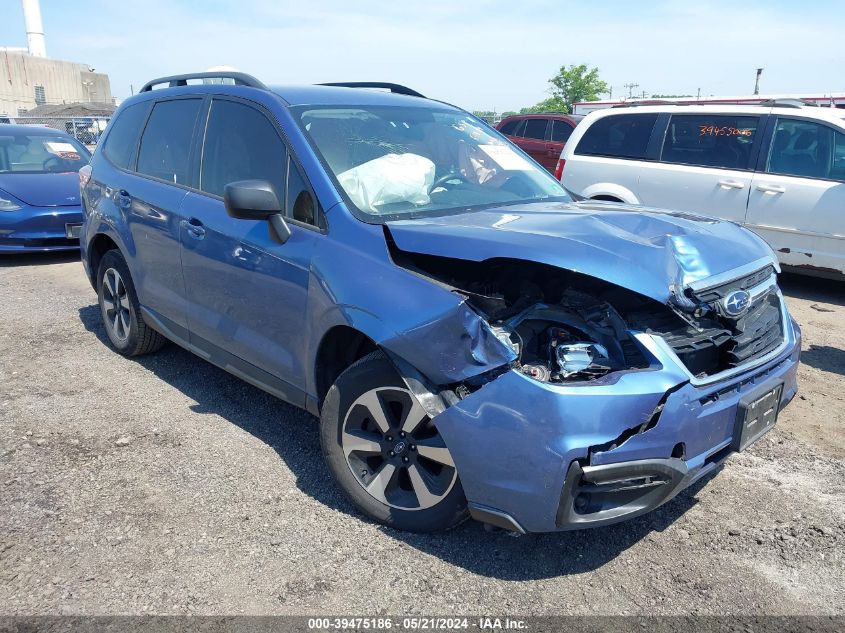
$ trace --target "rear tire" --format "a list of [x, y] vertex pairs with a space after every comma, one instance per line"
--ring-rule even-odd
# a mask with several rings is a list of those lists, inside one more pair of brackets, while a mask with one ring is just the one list
[[466, 500], [451, 456], [436, 428], [383, 353], [377, 350], [356, 362], [342, 373], [328, 392], [321, 411], [321, 443], [325, 460], [340, 488], [356, 507], [375, 521], [394, 528], [415, 532], [430, 532], [451, 529], [468, 517]]
[[143, 319], [131, 275], [122, 254], [118, 250], [114, 249], [105, 253], [100, 262], [97, 273], [97, 287], [98, 301], [107, 335], [113, 347], [121, 354], [128, 357], [136, 356], [156, 351], [162, 347], [166, 341], [165, 337], [148, 326]]

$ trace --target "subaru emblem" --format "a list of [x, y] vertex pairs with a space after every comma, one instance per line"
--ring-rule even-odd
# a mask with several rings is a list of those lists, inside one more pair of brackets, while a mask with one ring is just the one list
[[725, 313], [729, 316], [735, 317], [741, 315], [748, 308], [750, 301], [750, 294], [744, 290], [737, 290], [730, 293], [723, 301], [723, 306]]

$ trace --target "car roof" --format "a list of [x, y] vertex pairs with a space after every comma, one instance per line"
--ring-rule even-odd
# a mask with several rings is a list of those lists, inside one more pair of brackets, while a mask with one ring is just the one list
[[502, 118], [502, 121], [513, 119], [546, 118], [578, 120], [582, 119], [584, 115], [578, 115], [560, 112], [540, 112], [538, 113], [512, 114]]
[[410, 88], [397, 84], [385, 82], [353, 82], [307, 85], [276, 85], [269, 87], [253, 76], [237, 71], [210, 71], [164, 77], [148, 81], [136, 95], [124, 102], [129, 103], [184, 94], [188, 91], [195, 94], [245, 95], [256, 89], [276, 96], [287, 106], [313, 105], [318, 106], [372, 106], [376, 105], [391, 106], [435, 107], [456, 110], [455, 106], [427, 98]]
[[754, 115], [769, 114], [778, 114], [784, 116], [799, 116], [843, 123], [845, 119], [845, 111], [836, 108], [805, 106], [773, 106], [734, 104], [703, 104], [677, 105], [667, 104], [624, 106], [595, 110], [587, 115], [593, 120], [601, 117], [626, 114], [653, 113], [686, 114], [694, 113], [715, 114], [750, 114]]
[[308, 105], [324, 105], [389, 106], [408, 106], [425, 107], [434, 105], [453, 109], [447, 104], [426, 98], [394, 93], [376, 89], [318, 85], [283, 85], [281, 86], [270, 86], [269, 90], [284, 99], [289, 106]]

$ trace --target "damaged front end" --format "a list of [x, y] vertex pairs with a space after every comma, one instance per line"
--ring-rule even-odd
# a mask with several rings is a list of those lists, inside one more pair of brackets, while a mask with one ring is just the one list
[[[662, 302], [590, 276], [535, 262], [501, 258], [479, 262], [402, 251], [387, 234], [390, 254], [396, 264], [458, 295], [468, 317], [457, 322], [465, 329], [441, 354], [414, 355], [448, 360], [438, 367], [408, 366], [396, 346], [388, 350], [438, 428], [455, 459], [472, 514], [480, 520], [516, 531], [548, 531], [601, 525], [636, 516], [657, 507], [718, 466], [732, 450], [738, 402], [765, 382], [783, 381], [781, 407], [794, 397], [798, 331], [792, 327], [775, 282], [775, 271], [770, 264], [720, 284], [691, 284], [681, 289], [683, 300]], [[748, 292], [748, 304], [740, 315], [730, 314], [725, 298], [737, 291]], [[404, 346], [435, 346], [433, 337], [420, 330], [421, 337], [405, 338]]]
[[[461, 308], [477, 317], [460, 319], [466, 345], [464, 350], [450, 349], [446, 355], [449, 365], [454, 364], [456, 354], [463, 353], [468, 365], [487, 368], [452, 385], [459, 395], [469, 394], [505, 370], [514, 369], [537, 381], [554, 384], [589, 382], [606, 379], [617, 371], [649, 369], [649, 363], [617, 307], [642, 310], [659, 307], [654, 301], [592, 278], [537, 263], [506, 259], [477, 262], [403, 252], [391, 244], [391, 254], [396, 264], [445, 287], [462, 298]], [[421, 330], [412, 333], [419, 342], [435, 340]]]

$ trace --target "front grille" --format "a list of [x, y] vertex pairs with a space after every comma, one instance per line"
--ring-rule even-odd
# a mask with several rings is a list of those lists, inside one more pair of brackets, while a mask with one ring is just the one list
[[717, 316], [718, 321], [730, 332], [730, 339], [723, 348], [718, 365], [705, 373], [712, 374], [727, 369], [739, 367], [762, 357], [774, 350], [783, 342], [784, 327], [784, 317], [780, 300], [773, 277], [775, 273], [773, 266], [769, 265], [753, 273], [718, 286], [700, 291], [694, 295], [700, 302], [713, 306], [736, 290], [751, 290], [762, 285], [771, 280], [770, 289], [755, 297], [745, 313], [736, 318]]
[[728, 358], [730, 366], [737, 367], [764, 356], [779, 346], [783, 340], [783, 325], [782, 312], [779, 298], [775, 292], [771, 291], [764, 296], [756, 300], [745, 314], [735, 322], [733, 329], [735, 333], [731, 340], [733, 344], [728, 351]]
[[[775, 273], [773, 266], [767, 266], [759, 271], [720, 285], [697, 292], [694, 296], [703, 309], [698, 316], [686, 314], [686, 319], [669, 312], [658, 315], [636, 315], [634, 323], [647, 324], [646, 330], [660, 335], [671, 348], [691, 374], [698, 377], [714, 375], [727, 370], [741, 367], [770, 353], [783, 343], [785, 315], [782, 310], [779, 294], [772, 278]], [[764, 284], [769, 280], [773, 283], [770, 288], [754, 297], [747, 311], [737, 318], [726, 317], [717, 307], [720, 301], [736, 290], [751, 290]]]
[[770, 265], [758, 271], [744, 277], [733, 280], [721, 285], [705, 289], [694, 294], [699, 301], [705, 303], [713, 303], [726, 296], [736, 290], [748, 290], [762, 283], [771, 277], [774, 273], [774, 267]]

